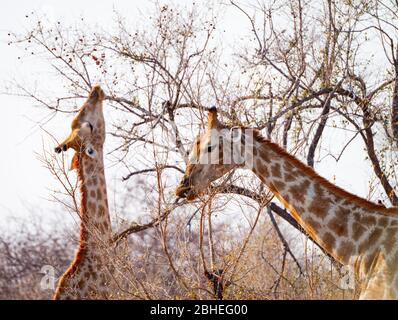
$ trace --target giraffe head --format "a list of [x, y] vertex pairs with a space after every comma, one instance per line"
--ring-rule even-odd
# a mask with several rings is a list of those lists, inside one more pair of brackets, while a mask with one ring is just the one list
[[73, 158], [71, 167], [72, 169], [76, 168], [79, 160], [83, 157], [96, 158], [98, 149], [102, 148], [105, 138], [105, 127], [102, 109], [102, 102], [104, 99], [105, 95], [102, 89], [98, 85], [93, 87], [86, 101], [81, 108], [79, 112], [72, 122], [71, 128], [71, 132], [67, 138], [59, 145], [55, 148], [55, 152], [58, 153], [66, 151], [70, 148], [75, 149], [75, 155]]
[[239, 127], [229, 127], [221, 123], [217, 117], [217, 109], [214, 107], [208, 111], [208, 120], [206, 129], [203, 134], [197, 137], [193, 144], [184, 176], [176, 190], [176, 196], [192, 200], [202, 193], [209, 186], [211, 182], [221, 177], [236, 167], [243, 165], [244, 157], [242, 153], [244, 142], [243, 130]]

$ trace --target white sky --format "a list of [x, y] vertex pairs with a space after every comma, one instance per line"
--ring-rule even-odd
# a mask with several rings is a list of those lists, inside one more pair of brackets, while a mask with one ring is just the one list
[[[48, 189], [58, 188], [55, 181], [37, 158], [36, 153], [41, 153], [43, 140], [48, 146], [49, 138], [34, 124], [48, 114], [48, 110], [32, 107], [32, 101], [12, 96], [0, 95], [0, 134], [2, 145], [0, 160], [0, 225], [6, 221], [6, 217], [12, 215], [24, 217], [31, 208], [36, 214], [43, 218], [51, 218], [56, 209], [56, 205], [46, 200], [50, 197]], [[7, 46], [7, 31], [23, 32], [26, 25], [25, 15], [33, 11], [45, 12], [55, 20], [67, 23], [72, 23], [83, 15], [88, 23], [97, 23], [105, 28], [112, 23], [112, 10], [114, 6], [131, 20], [140, 16], [139, 9], [145, 11], [142, 4], [146, 1], [52, 1], [46, 0], [3, 1], [0, 6], [0, 90], [6, 82], [14, 78], [30, 83], [35, 80], [40, 87], [52, 86], [48, 77], [49, 66], [33, 60], [25, 59], [22, 64], [17, 58], [21, 51], [14, 46]], [[369, 165], [364, 162], [361, 150], [362, 144], [358, 140], [347, 151], [341, 161], [337, 165], [332, 159], [326, 159], [316, 166], [318, 172], [331, 180], [335, 175], [337, 184], [359, 195], [366, 196], [367, 182], [369, 175]], [[231, 41], [231, 46], [239, 31], [244, 32], [250, 29], [243, 15], [230, 9], [225, 16], [224, 26], [227, 30], [225, 41]], [[70, 118], [60, 114], [46, 125], [46, 129], [60, 140], [69, 132]], [[108, 186], [112, 183], [112, 179], [121, 180], [121, 173], [108, 178]], [[334, 134], [330, 142], [333, 146], [337, 140]], [[123, 188], [123, 184], [119, 184], [119, 189]]]

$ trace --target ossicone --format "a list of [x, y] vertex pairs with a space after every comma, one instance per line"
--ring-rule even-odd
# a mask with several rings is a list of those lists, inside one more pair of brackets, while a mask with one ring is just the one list
[[217, 114], [217, 110], [216, 106], [211, 106], [213, 107], [209, 108], [209, 112], [216, 112]]
[[211, 128], [221, 127], [221, 123], [218, 120], [218, 115], [217, 108], [214, 106], [210, 108], [208, 112], [208, 127]]

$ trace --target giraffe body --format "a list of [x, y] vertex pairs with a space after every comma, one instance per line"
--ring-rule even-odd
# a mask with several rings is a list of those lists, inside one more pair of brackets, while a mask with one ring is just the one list
[[54, 299], [110, 299], [114, 290], [110, 267], [110, 248], [112, 233], [108, 205], [103, 158], [103, 147], [105, 139], [105, 124], [102, 107], [102, 102], [105, 95], [99, 86], [94, 86], [87, 100], [72, 123], [72, 131], [68, 138], [54, 150], [58, 153], [72, 147], [75, 151], [71, 165], [71, 169], [77, 169], [80, 188], [81, 203], [80, 208], [80, 234], [79, 245], [73, 262], [60, 279], [55, 294]]
[[[387, 208], [356, 196], [334, 185], [320, 176], [311, 168], [307, 166], [275, 144], [264, 138], [255, 130], [240, 128], [240, 138], [231, 142], [232, 131], [237, 129], [231, 130], [218, 122], [216, 110], [211, 110], [209, 114], [208, 129], [196, 142], [183, 179], [176, 192], [178, 196], [194, 199], [213, 181], [232, 169], [245, 166], [253, 171], [287, 209], [304, 229], [321, 247], [342, 264], [352, 266], [361, 283], [361, 299], [398, 299], [398, 207]], [[202, 157], [210, 158], [208, 152], [215, 149], [219, 163], [206, 163]], [[240, 150], [244, 161], [235, 161], [240, 157], [234, 157], [235, 150]], [[233, 159], [225, 164], [225, 159]], [[238, 147], [229, 147], [235, 143]]]

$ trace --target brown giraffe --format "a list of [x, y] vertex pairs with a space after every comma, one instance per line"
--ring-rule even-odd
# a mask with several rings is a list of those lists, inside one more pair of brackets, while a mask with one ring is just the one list
[[264, 138], [256, 130], [235, 127], [229, 128], [218, 121], [216, 108], [209, 110], [207, 130], [195, 141], [184, 176], [176, 191], [177, 196], [192, 200], [204, 192], [211, 182], [219, 178], [233, 168], [244, 167], [251, 169], [272, 192], [277, 199], [287, 208], [302, 227], [318, 244], [338, 261], [353, 268], [361, 284], [360, 299], [398, 299], [398, 207], [387, 208], [354, 195], [334, 185], [320, 176], [310, 167], [306, 165], [277, 145]]
[[102, 105], [105, 94], [99, 86], [94, 86], [91, 91], [88, 98], [72, 122], [71, 128], [72, 132], [65, 141], [55, 148], [56, 152], [66, 151], [70, 148], [74, 149], [75, 153], [72, 160], [71, 169], [77, 169], [81, 196], [80, 217], [81, 221], [79, 245], [73, 262], [60, 279], [55, 294], [54, 299], [106, 299], [112, 297], [112, 289], [109, 271], [109, 261], [108, 252], [112, 234], [108, 205], [103, 158], [103, 147], [105, 139], [105, 124]]

